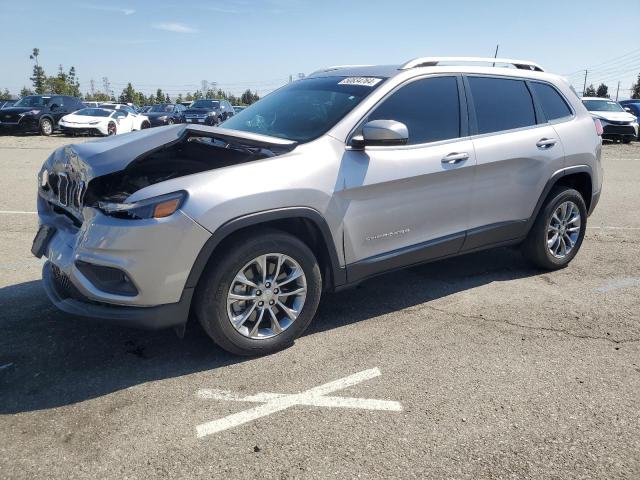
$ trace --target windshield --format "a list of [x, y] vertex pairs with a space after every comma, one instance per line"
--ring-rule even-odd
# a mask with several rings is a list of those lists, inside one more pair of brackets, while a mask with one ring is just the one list
[[74, 112], [74, 115], [86, 116], [101, 117], [107, 117], [111, 115], [113, 111], [97, 108], [85, 108]]
[[14, 104], [15, 107], [42, 107], [48, 105], [49, 101], [50, 101], [51, 97], [34, 96], [26, 96]]
[[174, 108], [174, 105], [165, 105], [159, 104], [161, 105], [155, 105], [151, 107], [148, 111], [151, 112], [173, 112]]
[[296, 81], [272, 93], [223, 122], [222, 127], [273, 136], [300, 142], [308, 142], [324, 134], [381, 84], [383, 79], [368, 77], [339, 77], [312, 78]]
[[624, 109], [616, 102], [608, 100], [583, 100], [583, 103], [588, 111], [599, 111], [620, 112], [624, 112]]
[[219, 107], [219, 103], [218, 101], [206, 100], [197, 100], [190, 105], [190, 108], [217, 108]]

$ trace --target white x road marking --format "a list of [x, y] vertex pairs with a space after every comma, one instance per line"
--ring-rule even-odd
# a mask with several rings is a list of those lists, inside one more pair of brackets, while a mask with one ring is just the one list
[[247, 423], [297, 405], [336, 408], [347, 408], [373, 410], [401, 411], [402, 407], [399, 402], [383, 400], [359, 398], [326, 396], [330, 393], [341, 390], [381, 375], [379, 368], [373, 368], [318, 386], [297, 394], [284, 394], [264, 392], [248, 396], [239, 396], [227, 391], [221, 390], [201, 389], [196, 393], [200, 398], [230, 401], [263, 403], [261, 405], [212, 421], [198, 425], [196, 429], [199, 438]]

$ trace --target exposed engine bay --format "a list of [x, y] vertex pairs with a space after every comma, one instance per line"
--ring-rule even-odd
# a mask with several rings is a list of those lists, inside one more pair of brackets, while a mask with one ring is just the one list
[[97, 178], [90, 183], [85, 200], [86, 204], [90, 205], [98, 200], [114, 202], [122, 202], [134, 192], [150, 185], [171, 179], [201, 172], [225, 167], [275, 156], [274, 152], [267, 148], [246, 146], [239, 143], [232, 143], [211, 137], [195, 136], [189, 136], [188, 138], [145, 155], [139, 158], [127, 166], [124, 170]]

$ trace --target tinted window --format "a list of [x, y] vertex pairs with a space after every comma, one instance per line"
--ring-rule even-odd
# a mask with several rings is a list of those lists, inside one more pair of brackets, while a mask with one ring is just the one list
[[588, 111], [603, 111], [620, 112], [624, 111], [621, 105], [611, 100], [597, 99], [590, 100], [586, 99], [582, 101]]
[[478, 133], [488, 133], [530, 126], [536, 124], [535, 112], [531, 95], [524, 81], [518, 80], [478, 77], [468, 77], [470, 86], [477, 120]]
[[532, 82], [531, 85], [546, 117], [548, 121], [553, 120], [573, 115], [565, 101], [555, 88], [547, 84]]
[[409, 134], [408, 144], [418, 144], [460, 137], [460, 113], [457, 81], [455, 77], [438, 77], [415, 81], [401, 88], [384, 101], [367, 119], [367, 121], [383, 119], [401, 122], [407, 126]]

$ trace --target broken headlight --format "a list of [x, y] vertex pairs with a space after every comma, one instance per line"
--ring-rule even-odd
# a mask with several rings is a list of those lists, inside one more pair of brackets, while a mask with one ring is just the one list
[[163, 218], [172, 215], [175, 211], [179, 209], [187, 195], [185, 191], [180, 191], [129, 203], [121, 203], [105, 201], [99, 201], [97, 206], [105, 214], [121, 218], [136, 219]]

